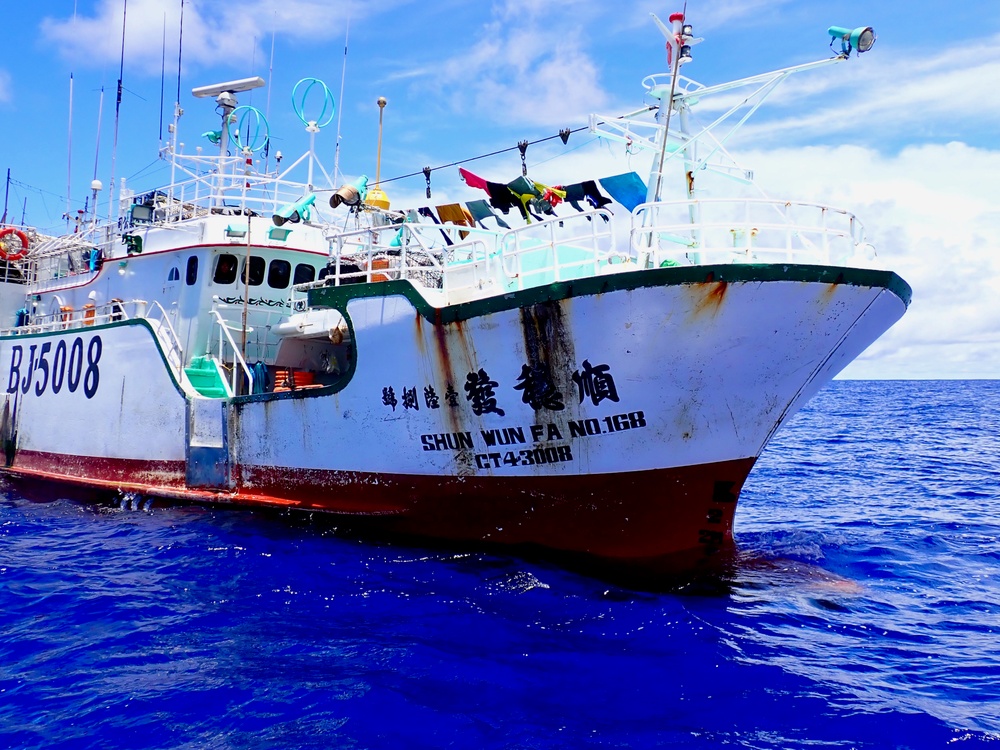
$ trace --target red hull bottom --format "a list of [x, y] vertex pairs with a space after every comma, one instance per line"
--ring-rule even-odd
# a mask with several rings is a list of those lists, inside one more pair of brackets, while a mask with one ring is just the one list
[[629, 473], [533, 478], [442, 477], [249, 467], [236, 468], [237, 488], [231, 492], [185, 488], [183, 462], [158, 463], [73, 457], [19, 451], [14, 466], [5, 469], [9, 475], [60, 482], [99, 490], [132, 492], [172, 500], [292, 508], [346, 515], [389, 533], [459, 542], [534, 546], [637, 567], [680, 569], [732, 544], [733, 519], [740, 490], [755, 461], [751, 459]]

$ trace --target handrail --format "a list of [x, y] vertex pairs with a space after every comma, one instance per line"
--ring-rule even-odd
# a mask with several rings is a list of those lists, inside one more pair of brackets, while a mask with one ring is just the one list
[[[253, 393], [253, 375], [246, 363], [230, 332], [229, 326], [217, 310], [213, 308], [211, 312], [215, 324], [219, 326], [220, 331], [218, 355], [219, 362], [224, 361], [223, 352], [223, 335], [233, 351], [233, 361], [239, 365], [247, 379], [247, 389], [249, 393]], [[234, 394], [238, 393], [237, 369], [234, 365], [231, 376], [231, 389]]]
[[[151, 313], [159, 310], [159, 324], [157, 333], [166, 331], [165, 342], [168, 346], [167, 358], [178, 371], [184, 361], [183, 348], [166, 311], [159, 302], [154, 300], [148, 304], [145, 310], [144, 317], [149, 321], [153, 320]], [[171, 361], [171, 356], [176, 357], [176, 362]]]
[[684, 261], [694, 264], [705, 262], [705, 255], [722, 255], [731, 262], [752, 262], [762, 256], [777, 256], [790, 263], [798, 257], [844, 266], [864, 243], [864, 226], [847, 210], [821, 204], [763, 199], [726, 199], [722, 198], [662, 202], [642, 204], [633, 211], [630, 244], [632, 253], [649, 256], [653, 264], [683, 257]]
[[[601, 264], [613, 257], [623, 257], [622, 253], [614, 250], [614, 225], [611, 220], [611, 214], [605, 209], [597, 209], [574, 215], [572, 226], [583, 226], [586, 231], [573, 233], [569, 228], [571, 222], [561, 217], [545, 220], [536, 224], [509, 230], [500, 236], [497, 243], [500, 269], [506, 280], [515, 281], [519, 290], [533, 284], [525, 284], [525, 277], [540, 277], [547, 282], [550, 272], [554, 281], [561, 281], [577, 277], [571, 272], [575, 269], [586, 269], [592, 275], [600, 274]], [[551, 252], [551, 260], [534, 268], [524, 269], [524, 257], [540, 252]], [[537, 235], [543, 232], [548, 236], [540, 239]], [[601, 250], [602, 241], [609, 249]]]

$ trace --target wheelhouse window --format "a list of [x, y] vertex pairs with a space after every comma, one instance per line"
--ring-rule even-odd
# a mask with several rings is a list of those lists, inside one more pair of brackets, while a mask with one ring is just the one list
[[187, 259], [186, 276], [186, 285], [193, 285], [197, 282], [198, 272], [198, 256], [192, 256]]
[[248, 260], [249, 262], [244, 264], [244, 268], [248, 268], [247, 277], [247, 283], [251, 286], [258, 286], [262, 284], [264, 280], [266, 263], [263, 258], [256, 256], [251, 256]]
[[315, 280], [316, 270], [311, 264], [301, 263], [296, 265], [294, 274], [293, 283], [295, 285], [311, 282]]
[[276, 259], [271, 261], [269, 266], [267, 282], [269, 287], [277, 289], [283, 289], [288, 287], [291, 274], [291, 263], [285, 260]]
[[237, 275], [238, 262], [236, 256], [228, 253], [223, 253], [218, 256], [213, 277], [213, 282], [217, 284], [227, 285], [235, 282]]

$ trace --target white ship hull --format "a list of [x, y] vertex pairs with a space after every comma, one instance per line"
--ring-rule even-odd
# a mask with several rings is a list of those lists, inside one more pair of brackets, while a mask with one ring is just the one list
[[407, 281], [318, 290], [310, 303], [344, 312], [356, 365], [334, 385], [216, 400], [189, 397], [176, 380], [152, 325], [135, 321], [0, 339], [0, 371], [5, 379], [7, 472], [157, 496], [297, 508], [373, 517], [389, 530], [440, 538], [535, 545], [636, 564], [710, 551], [730, 543], [736, 500], [746, 476], [778, 426], [905, 312], [910, 289], [892, 273], [802, 266], [732, 265], [640, 271], [553, 285], [441, 309], [430, 308]]

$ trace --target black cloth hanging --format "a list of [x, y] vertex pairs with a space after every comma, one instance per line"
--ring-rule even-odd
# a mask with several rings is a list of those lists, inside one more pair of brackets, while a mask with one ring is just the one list
[[564, 186], [567, 194], [566, 201], [572, 205], [577, 211], [584, 211], [579, 202], [585, 200], [594, 208], [602, 208], [613, 201], [601, 194], [595, 181], [591, 180], [580, 183]]

